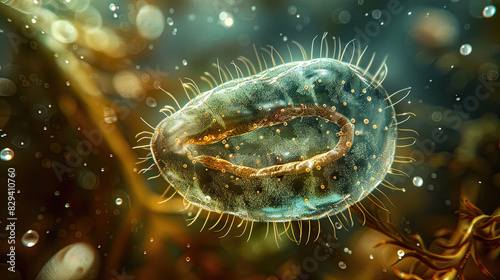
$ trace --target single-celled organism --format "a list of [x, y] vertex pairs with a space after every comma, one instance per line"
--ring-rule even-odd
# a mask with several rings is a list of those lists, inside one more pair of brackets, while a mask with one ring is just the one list
[[[194, 221], [203, 209], [220, 214], [219, 221], [227, 213], [225, 228], [230, 216], [237, 217], [246, 222], [245, 231], [250, 220], [253, 229], [253, 222], [272, 222], [276, 232], [276, 222], [308, 221], [315, 220], [336, 215], [353, 206], [369, 195], [384, 179], [394, 160], [398, 132], [396, 115], [393, 106], [392, 95], [410, 93], [408, 88], [388, 96], [381, 84], [387, 74], [385, 60], [373, 76], [368, 74], [373, 58], [365, 69], [358, 66], [363, 55], [358, 51], [358, 59], [353, 63], [356, 48], [352, 45], [351, 61], [343, 62], [347, 45], [342, 52], [339, 40], [338, 55], [323, 56], [323, 47], [329, 49], [324, 35], [320, 45], [320, 57], [308, 59], [305, 50], [298, 44], [304, 60], [284, 63], [281, 55], [272, 48], [264, 49], [273, 65], [268, 68], [264, 55], [256, 55], [261, 72], [246, 58], [240, 56], [241, 68], [233, 62], [237, 78], [226, 68], [216, 64], [220, 83], [210, 74], [201, 78], [211, 85], [216, 84], [211, 90], [201, 93], [197, 85], [190, 79], [183, 87], [198, 95], [178, 111], [168, 105], [163, 111], [170, 113], [154, 130], [148, 147], [161, 175], [188, 203], [200, 207]], [[248, 76], [244, 77], [242, 68], [248, 70]], [[383, 205], [375, 196], [373, 202]], [[283, 64], [275, 63], [278, 57]]]

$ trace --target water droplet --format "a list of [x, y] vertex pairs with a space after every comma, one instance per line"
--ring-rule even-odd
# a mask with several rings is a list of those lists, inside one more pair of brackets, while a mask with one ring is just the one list
[[344, 269], [346, 269], [347, 266], [345, 262], [341, 261], [338, 263], [339, 267], [339, 268]]
[[252, 11], [256, 11], [256, 6], [252, 6], [251, 9]]
[[462, 46], [461, 44], [460, 50], [460, 54], [464, 56], [466, 56], [470, 54], [472, 50], [472, 46], [469, 44], [463, 44]]
[[297, 11], [297, 9], [294, 5], [290, 5], [288, 8], [288, 14], [293, 15], [295, 15]]
[[115, 4], [111, 3], [109, 6], [109, 9], [112, 11], [116, 11], [117, 7]]
[[346, 246], [344, 249], [344, 253], [348, 253], [349, 250]]
[[433, 179], [436, 179], [438, 177], [436, 173], [431, 173], [431, 176], [429, 176]]
[[191, 247], [190, 243], [187, 243], [186, 247], [189, 248]]
[[70, 203], [66, 203], [65, 206], [65, 208], [69, 208], [70, 207]]
[[9, 148], [4, 148], [4, 149], [0, 151], [0, 159], [4, 161], [11, 161], [14, 156], [14, 151]]
[[423, 179], [419, 176], [415, 176], [412, 181], [414, 185], [414, 186], [419, 187], [421, 187], [423, 184]]
[[150, 238], [150, 242], [153, 242], [155, 240], [152, 238]]
[[336, 222], [335, 225], [336, 229], [341, 229], [342, 228], [342, 224], [340, 222]]
[[205, 196], [203, 199], [204, 202], [206, 203], [210, 203], [211, 199], [211, 197], [209, 196]]
[[496, 12], [496, 7], [492, 5], [490, 5], [486, 6], [483, 10], [483, 15], [485, 18], [489, 18], [493, 16]]
[[186, 262], [189, 262], [191, 260], [190, 257], [186, 257]]
[[60, 191], [55, 191], [54, 194], [55, 196], [59, 196], [60, 195]]
[[288, 39], [287, 36], [283, 36], [283, 40], [285, 43]]
[[183, 60], [182, 63], [184, 66], [187, 66], [188, 63], [187, 60]]
[[21, 240], [23, 245], [27, 247], [32, 247], [37, 244], [37, 243], [39, 239], [39, 233], [33, 230], [29, 230], [23, 235]]
[[375, 257], [371, 254], [370, 253], [369, 258], [373, 260], [374, 258]]
[[119, 197], [120, 198], [116, 198], [115, 203], [117, 205], [121, 205], [123, 203], [123, 199]]

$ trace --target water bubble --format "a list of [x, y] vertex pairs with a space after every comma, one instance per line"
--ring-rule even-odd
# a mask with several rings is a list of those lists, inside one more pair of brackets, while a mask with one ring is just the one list
[[64, 206], [65, 208], [69, 208], [70, 207], [70, 203], [66, 203]]
[[287, 36], [283, 36], [283, 40], [285, 43], [288, 39]]
[[109, 6], [109, 9], [112, 11], [116, 11], [117, 7], [115, 4], [111, 3]]
[[340, 222], [336, 222], [335, 225], [336, 229], [341, 229], [342, 228], [342, 224]]
[[38, 232], [37, 232], [33, 230], [28, 230], [22, 237], [21, 241], [24, 246], [28, 247], [32, 247], [37, 244], [38, 241], [40, 236], [39, 236]]
[[485, 18], [489, 18], [493, 16], [496, 12], [496, 7], [492, 5], [489, 5], [484, 8], [482, 13]]
[[338, 263], [339, 267], [339, 268], [344, 269], [346, 269], [347, 266], [345, 262], [341, 261]]
[[297, 11], [297, 9], [294, 5], [290, 5], [288, 8], [288, 14], [293, 15], [295, 15]]
[[438, 173], [431, 173], [430, 177], [433, 179], [436, 179], [438, 177], [437, 174]]
[[4, 148], [4, 149], [0, 151], [0, 159], [4, 161], [11, 161], [14, 156], [14, 151], [9, 148]]
[[191, 260], [190, 257], [186, 257], [186, 262], [189, 262]]
[[115, 204], [117, 205], [121, 205], [123, 203], [123, 199], [119, 197], [117, 199], [116, 197]]
[[178, 28], [174, 28], [172, 32], [173, 35], [175, 36], [176, 35], [178, 30], [176, 29]]
[[188, 63], [187, 60], [182, 60], [182, 64], [185, 66], [187, 66]]
[[195, 21], [196, 19], [196, 15], [194, 14], [189, 14], [188, 16], [188, 20], [191, 21]]
[[164, 16], [160, 9], [155, 6], [151, 5], [146, 5], [141, 7], [137, 15], [136, 19], [136, 23], [138, 30], [139, 35], [144, 38], [149, 40], [153, 40], [158, 38], [163, 33], [165, 25], [164, 24], [165, 21]]
[[211, 197], [209, 196], [205, 196], [203, 199], [204, 202], [206, 203], [210, 203], [211, 199]]
[[251, 9], [252, 11], [256, 11], [256, 6], [252, 6]]
[[418, 176], [415, 176], [412, 181], [414, 185], [414, 186], [419, 187], [421, 187], [423, 185], [423, 181], [422, 177]]
[[462, 46], [461, 44], [460, 50], [460, 54], [464, 56], [466, 56], [470, 54], [472, 50], [472, 46], [469, 44], [463, 44]]
[[369, 257], [372, 261], [374, 258], [375, 257], [371, 254], [370, 253]]
[[57, 40], [63, 43], [71, 43], [75, 41], [77, 39], [78, 33], [76, 29], [71, 22], [70, 22], [66, 20], [56, 20], [51, 24], [51, 28], [50, 28], [52, 36]]

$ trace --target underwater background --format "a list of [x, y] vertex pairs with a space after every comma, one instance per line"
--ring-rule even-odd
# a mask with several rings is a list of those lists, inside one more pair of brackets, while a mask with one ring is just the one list
[[[495, 13], [500, 1], [484, 0], [411, 1], [407, 0], [371, 1], [366, 0], [298, 1], [189, 0], [163, 1], [32, 0], [28, 1], [0, 0], [0, 206], [0, 279], [180, 279], [433, 279], [458, 279], [460, 274], [467, 279], [499, 278], [500, 223], [500, 18]], [[212, 216], [203, 230], [205, 216], [188, 225], [196, 211], [182, 211], [184, 204], [179, 195], [166, 203], [158, 204], [168, 184], [162, 178], [147, 180], [158, 174], [155, 166], [148, 172], [137, 174], [152, 163], [135, 164], [148, 153], [131, 147], [147, 144], [144, 140], [138, 144], [136, 134], [150, 130], [166, 116], [158, 111], [166, 105], [176, 106], [172, 98], [160, 90], [159, 86], [173, 94], [181, 106], [189, 101], [179, 79], [192, 78], [203, 92], [212, 88], [200, 78], [207, 70], [217, 77], [216, 61], [228, 66], [240, 56], [256, 61], [253, 47], [273, 46], [288, 62], [288, 45], [297, 59], [302, 56], [292, 40], [302, 44], [309, 55], [312, 41], [316, 36], [315, 56], [319, 56], [319, 40], [328, 31], [329, 47], [333, 48], [333, 37], [342, 42], [342, 49], [350, 40], [366, 49], [365, 62], [375, 53], [374, 65], [378, 67], [387, 55], [388, 72], [383, 84], [389, 94], [411, 86], [411, 93], [395, 107], [397, 113], [412, 112], [399, 127], [416, 131], [397, 150], [397, 155], [412, 158], [411, 163], [394, 163], [397, 172], [386, 176], [395, 188], [378, 187], [385, 193], [363, 203], [373, 215], [353, 213], [353, 226], [346, 221], [334, 231], [328, 219], [321, 220], [321, 232], [316, 242], [295, 244], [284, 233], [276, 240], [271, 233], [266, 239], [266, 224], [255, 224], [251, 238], [237, 237], [244, 229], [236, 226], [223, 238], [225, 231], [208, 230], [217, 220]]]

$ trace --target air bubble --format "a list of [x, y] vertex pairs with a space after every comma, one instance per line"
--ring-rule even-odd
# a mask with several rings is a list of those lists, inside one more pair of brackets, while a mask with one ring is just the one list
[[401, 259], [405, 254], [404, 250], [401, 249], [397, 251], [398, 257]]
[[0, 159], [4, 161], [11, 161], [14, 156], [14, 151], [9, 148], [4, 148], [4, 149], [0, 151]]
[[351, 19], [351, 13], [349, 11], [345, 10], [344, 10], [339, 13], [338, 18], [340, 22], [340, 23], [345, 24], [349, 23]]
[[138, 30], [139, 35], [144, 38], [149, 40], [153, 40], [158, 38], [163, 33], [164, 29], [164, 16], [160, 9], [155, 6], [149, 5], [144, 5], [139, 11], [136, 18], [136, 23]]
[[173, 26], [174, 24], [174, 22], [172, 18], [170, 17], [167, 18], [167, 23], [169, 26]]
[[460, 54], [464, 56], [466, 56], [470, 54], [472, 50], [472, 46], [469, 44], [463, 44], [462, 46], [461, 44], [460, 50]]
[[37, 244], [38, 241], [40, 236], [39, 236], [38, 232], [37, 232], [33, 230], [28, 230], [22, 237], [21, 241], [24, 246], [28, 247], [32, 247]]
[[482, 13], [485, 18], [489, 18], [493, 16], [496, 12], [496, 7], [492, 5], [489, 5], [484, 8]]
[[414, 185], [414, 186], [419, 187], [421, 187], [423, 185], [423, 181], [422, 177], [418, 176], [415, 176], [412, 181]]
[[123, 199], [119, 197], [120, 198], [116, 198], [115, 203], [117, 205], [121, 205], [123, 203]]
[[189, 65], [188, 64], [187, 60], [182, 60], [182, 64], [185, 66]]
[[339, 268], [342, 269], [346, 269], [347, 266], [345, 262], [341, 261], [338, 263]]
[[147, 106], [151, 107], [152, 108], [156, 107], [157, 106], [157, 102], [156, 99], [150, 96], [146, 98], [146, 102]]
[[374, 19], [378, 19], [380, 18], [382, 14], [381, 10], [377, 9], [376, 9], [372, 11], [372, 16]]

